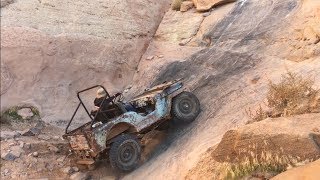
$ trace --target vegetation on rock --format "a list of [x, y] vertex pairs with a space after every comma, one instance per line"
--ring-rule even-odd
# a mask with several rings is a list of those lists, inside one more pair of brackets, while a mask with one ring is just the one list
[[254, 178], [259, 178], [268, 179], [280, 173], [285, 171], [289, 168], [298, 164], [298, 158], [282, 155], [282, 156], [265, 152], [260, 155], [260, 158], [252, 152], [252, 159], [247, 158], [247, 160], [246, 160], [241, 163], [231, 164], [227, 164], [223, 167], [225, 167], [225, 175], [224, 179], [231, 179]]
[[36, 107], [30, 106], [14, 106], [7, 109], [2, 112], [1, 113], [1, 123], [10, 123], [12, 121], [16, 121], [16, 122], [24, 120], [22, 116], [18, 113], [19, 110], [25, 108], [30, 108], [31, 111], [33, 115], [30, 119], [37, 118], [41, 117], [40, 116], [40, 113], [38, 109]]
[[280, 115], [287, 116], [299, 114], [310, 113], [314, 111], [315, 109], [319, 108], [319, 101], [318, 96], [320, 89], [313, 88], [314, 82], [311, 78], [304, 78], [294, 73], [289, 72], [282, 76], [282, 81], [278, 84], [271, 82], [269, 84], [269, 92], [267, 97], [269, 106], [275, 109], [273, 110], [280, 113]]
[[295, 73], [288, 72], [282, 76], [280, 83], [269, 82], [269, 90], [267, 96], [268, 108], [271, 110], [264, 110], [261, 106], [253, 113], [250, 109], [246, 111], [252, 120], [247, 123], [249, 123], [260, 121], [269, 117], [276, 117], [289, 116], [308, 113], [320, 112], [320, 97], [319, 95], [320, 89], [314, 88], [314, 81], [311, 77], [305, 78]]
[[179, 11], [182, 3], [183, 1], [187, 1], [185, 0], [173, 0], [172, 4], [171, 5], [172, 10], [174, 10]]

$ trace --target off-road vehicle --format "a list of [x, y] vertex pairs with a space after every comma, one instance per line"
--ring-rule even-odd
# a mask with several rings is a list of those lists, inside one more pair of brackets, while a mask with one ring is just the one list
[[[130, 171], [136, 168], [139, 163], [142, 150], [140, 141], [145, 134], [171, 120], [180, 123], [190, 123], [197, 117], [200, 112], [200, 103], [196, 96], [190, 92], [182, 91], [183, 83], [179, 80], [167, 82], [146, 90], [140, 95], [125, 103], [116, 98], [111, 101], [108, 110], [102, 111], [100, 107], [94, 117], [86, 107], [80, 97], [80, 93], [97, 88], [103, 88], [106, 93], [106, 99], [112, 97], [103, 86], [99, 85], [88, 88], [81, 91], [77, 92], [77, 96], [80, 101], [73, 115], [66, 128], [64, 138], [68, 140], [71, 148], [69, 149], [77, 156], [77, 163], [82, 164], [92, 164], [101, 157], [108, 157], [112, 167], [124, 171]], [[71, 131], [67, 131], [74, 118], [80, 106], [83, 106], [91, 121]], [[101, 122], [96, 120], [97, 114], [104, 113], [108, 121]]]

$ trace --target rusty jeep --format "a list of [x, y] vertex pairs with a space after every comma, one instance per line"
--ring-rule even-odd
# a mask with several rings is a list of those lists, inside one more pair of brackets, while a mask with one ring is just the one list
[[[103, 112], [99, 109], [95, 116], [91, 115], [80, 97], [80, 93], [96, 88], [103, 88], [107, 95], [107, 98], [111, 97], [107, 91], [103, 86], [99, 85], [88, 88], [81, 91], [77, 92], [77, 96], [80, 101], [69, 122], [65, 130], [64, 138], [68, 140], [70, 146], [70, 150], [75, 154], [78, 164], [84, 164], [88, 165], [96, 163], [95, 161], [104, 157], [108, 159], [112, 167], [124, 171], [132, 171], [139, 165], [142, 149], [141, 144], [141, 140], [145, 134], [159, 127], [166, 122], [171, 120], [177, 123], [189, 123], [196, 119], [200, 111], [200, 103], [197, 97], [190, 92], [182, 90], [183, 84], [181, 80], [174, 80], [176, 81], [166, 82], [157, 86], [147, 89], [140, 95], [125, 103], [116, 98], [110, 103], [110, 107], [107, 111]], [[68, 129], [74, 118], [80, 106], [83, 106], [91, 121], [73, 130], [69, 131]], [[107, 113], [109, 120], [105, 122], [97, 121], [96, 117], [99, 113]]]

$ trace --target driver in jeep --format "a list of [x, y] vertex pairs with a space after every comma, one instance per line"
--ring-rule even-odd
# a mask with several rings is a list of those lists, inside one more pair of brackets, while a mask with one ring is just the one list
[[[96, 115], [96, 121], [100, 121], [104, 123], [108, 121], [110, 119], [107, 112], [105, 112], [113, 108], [111, 103], [114, 99], [120, 95], [121, 95], [121, 93], [117, 93], [114, 95], [108, 98], [106, 98], [107, 95], [103, 88], [101, 88], [97, 90], [97, 92], [96, 97], [94, 101], [94, 108], [91, 112], [91, 115], [95, 117]], [[101, 108], [98, 114], [97, 113], [99, 109], [100, 108]], [[102, 103], [103, 101], [103, 105]]]

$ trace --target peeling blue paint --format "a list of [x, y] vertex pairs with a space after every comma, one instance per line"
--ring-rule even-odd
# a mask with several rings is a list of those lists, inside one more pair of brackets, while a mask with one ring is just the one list
[[138, 132], [146, 128], [167, 116], [170, 112], [168, 106], [170, 106], [171, 102], [169, 98], [167, 97], [161, 97], [161, 94], [157, 94], [155, 97], [156, 101], [155, 110], [147, 115], [145, 116], [139, 114], [135, 112], [127, 112], [123, 114], [115, 119], [97, 128], [94, 132], [94, 136], [98, 145], [99, 145], [101, 149], [107, 148], [106, 147], [106, 142], [108, 135], [113, 127], [118, 124], [121, 123], [127, 123], [133, 126], [136, 130]]

